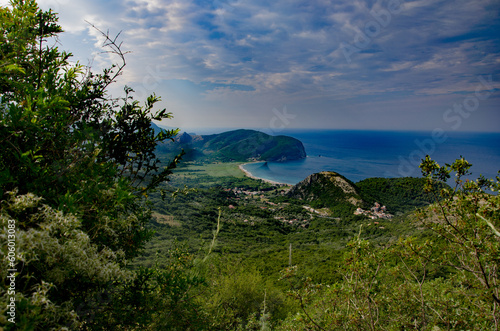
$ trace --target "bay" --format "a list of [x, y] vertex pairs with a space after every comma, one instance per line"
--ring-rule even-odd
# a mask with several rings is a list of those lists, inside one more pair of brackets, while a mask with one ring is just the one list
[[462, 155], [472, 164], [472, 178], [476, 178], [481, 174], [488, 178], [494, 178], [500, 169], [500, 133], [454, 132], [374, 131], [328, 130], [287, 130], [279, 133], [297, 138], [303, 143], [308, 157], [302, 160], [283, 162], [250, 163], [243, 167], [255, 177], [287, 184], [296, 184], [311, 174], [323, 171], [335, 171], [354, 182], [371, 177], [420, 177], [421, 173], [418, 167], [422, 158], [429, 155], [441, 164], [451, 163]]

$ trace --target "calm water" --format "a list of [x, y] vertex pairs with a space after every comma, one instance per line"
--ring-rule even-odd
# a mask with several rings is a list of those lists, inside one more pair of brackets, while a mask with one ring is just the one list
[[430, 132], [349, 131], [316, 131], [291, 130], [280, 133], [300, 139], [305, 146], [308, 157], [304, 160], [279, 163], [274, 162], [249, 164], [244, 167], [255, 176], [287, 184], [295, 184], [311, 174], [322, 171], [335, 171], [355, 182], [370, 177], [401, 177], [410, 176], [417, 177], [421, 176], [419, 167], [420, 161], [427, 154], [441, 164], [450, 163], [462, 155], [473, 165], [471, 170], [474, 178], [482, 174], [489, 178], [493, 178], [500, 169], [500, 133], [468, 133], [444, 132], [440, 135], [434, 135]]

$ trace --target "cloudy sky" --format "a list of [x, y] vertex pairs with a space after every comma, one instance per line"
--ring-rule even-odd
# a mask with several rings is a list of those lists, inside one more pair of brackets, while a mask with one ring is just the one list
[[39, 0], [41, 8], [52, 8], [59, 13], [61, 24], [65, 32], [60, 39], [61, 47], [72, 52], [75, 60], [92, 65], [95, 70], [111, 64], [109, 55], [102, 52], [102, 40], [88, 22], [113, 35], [120, 32], [124, 50], [132, 52], [127, 55], [127, 67], [116, 88], [125, 84], [134, 88], [140, 99], [153, 92], [162, 97], [162, 105], [174, 114], [175, 118], [163, 124], [184, 128], [210, 127], [289, 128], [422, 130], [442, 129], [452, 131], [500, 131], [500, 0], [277, 0], [273, 1], [249, 0]]

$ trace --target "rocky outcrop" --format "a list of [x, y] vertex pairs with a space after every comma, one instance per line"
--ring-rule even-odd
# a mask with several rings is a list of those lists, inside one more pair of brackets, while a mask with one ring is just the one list
[[360, 206], [363, 202], [360, 196], [357, 188], [354, 183], [338, 173], [331, 171], [323, 171], [325, 172], [316, 173], [311, 175], [291, 188], [288, 194], [291, 197], [308, 201], [314, 201], [319, 202], [327, 207], [331, 207], [340, 204], [348, 204], [356, 206]]

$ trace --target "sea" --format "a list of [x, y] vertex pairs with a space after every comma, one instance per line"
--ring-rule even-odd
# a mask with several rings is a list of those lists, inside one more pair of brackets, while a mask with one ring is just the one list
[[418, 166], [423, 158], [428, 155], [440, 164], [451, 163], [462, 156], [472, 164], [470, 179], [475, 179], [482, 175], [488, 178], [496, 178], [500, 169], [500, 133], [458, 132], [447, 132], [440, 130], [435, 130], [431, 132], [399, 131], [366, 131], [344, 130], [307, 130], [289, 129], [279, 133], [299, 139], [304, 145], [307, 155], [306, 159], [283, 162], [262, 162], [245, 164], [244, 168], [254, 176], [260, 178], [286, 184], [296, 184], [312, 174], [323, 171], [334, 171], [355, 182], [372, 177], [382, 177], [386, 178], [401, 177], [422, 177], [421, 171]]

